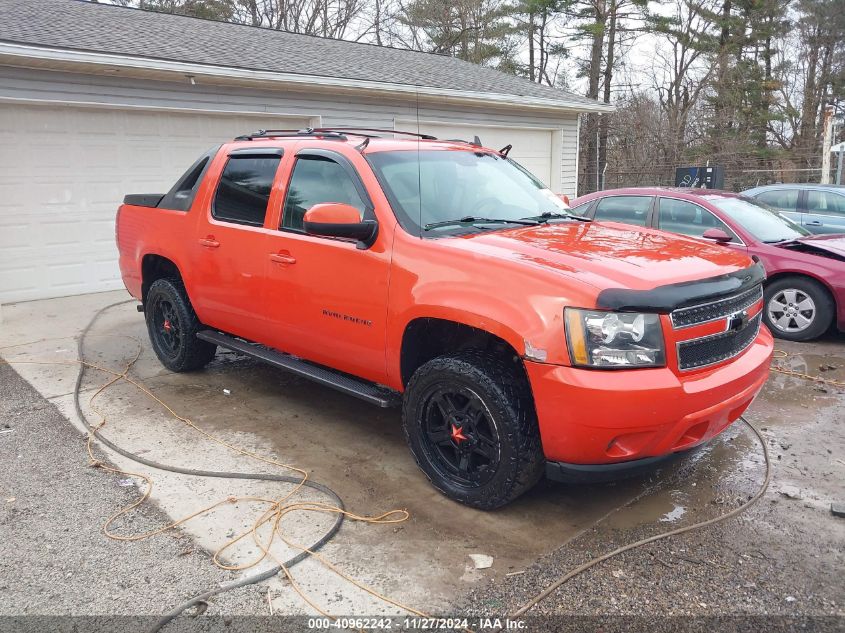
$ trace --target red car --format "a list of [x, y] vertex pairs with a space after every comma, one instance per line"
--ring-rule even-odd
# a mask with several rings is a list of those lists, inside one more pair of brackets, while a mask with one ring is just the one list
[[771, 208], [742, 195], [722, 191], [656, 187], [607, 190], [583, 196], [572, 202], [573, 211], [581, 215], [599, 221], [619, 222], [644, 227], [651, 227], [719, 243], [757, 257], [766, 270], [764, 321], [777, 337], [797, 341], [811, 340], [823, 334], [835, 322], [839, 330], [845, 330], [845, 234], [814, 235]]

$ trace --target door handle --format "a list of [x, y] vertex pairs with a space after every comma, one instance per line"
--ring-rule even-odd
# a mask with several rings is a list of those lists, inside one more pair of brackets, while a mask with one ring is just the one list
[[274, 253], [270, 254], [270, 260], [276, 263], [288, 265], [296, 263], [296, 259], [289, 252], [283, 251], [284, 252]]
[[216, 248], [220, 246], [220, 242], [216, 241], [213, 236], [210, 235], [205, 238], [201, 238], [198, 240], [200, 245], [210, 248]]
[[813, 220], [815, 221], [810, 221], [805, 223], [805, 225], [810, 226], [822, 226], [822, 222], [817, 220]]

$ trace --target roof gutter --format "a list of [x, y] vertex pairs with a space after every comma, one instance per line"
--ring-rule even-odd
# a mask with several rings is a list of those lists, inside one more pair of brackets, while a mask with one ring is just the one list
[[554, 99], [508, 94], [446, 89], [434, 87], [333, 77], [264, 71], [244, 68], [203, 64], [143, 57], [29, 45], [0, 41], [0, 63], [24, 66], [30, 65], [33, 60], [83, 66], [90, 68], [112, 68], [117, 67], [141, 71], [150, 71], [198, 78], [205, 77], [219, 80], [246, 81], [305, 88], [317, 88], [381, 94], [388, 93], [400, 96], [423, 96], [465, 103], [510, 106], [525, 108], [577, 112], [611, 112], [615, 109], [613, 105], [596, 102], [588, 103], [566, 99], [564, 94], [560, 99]]

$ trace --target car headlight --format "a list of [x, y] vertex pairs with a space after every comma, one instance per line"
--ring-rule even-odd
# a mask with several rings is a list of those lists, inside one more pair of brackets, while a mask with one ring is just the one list
[[599, 368], [657, 367], [665, 365], [664, 341], [659, 315], [644, 313], [628, 313], [578, 309], [566, 307], [564, 311], [567, 342], [572, 365]]

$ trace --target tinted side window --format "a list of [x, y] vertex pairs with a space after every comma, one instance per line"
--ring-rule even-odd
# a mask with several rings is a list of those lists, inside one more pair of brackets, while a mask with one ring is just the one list
[[648, 196], [612, 196], [600, 200], [596, 208], [594, 219], [599, 220], [615, 221], [642, 226], [646, 225], [649, 209], [653, 199]]
[[212, 216], [220, 220], [253, 226], [263, 226], [273, 181], [280, 161], [280, 156], [254, 157], [241, 157], [231, 156], [224, 169], [212, 204]]
[[807, 212], [831, 215], [838, 215], [845, 216], [845, 196], [840, 195], [829, 191], [807, 190]]
[[667, 198], [660, 198], [659, 203], [658, 227], [662, 230], [700, 238], [707, 229], [717, 228], [723, 230], [737, 242], [736, 236], [730, 228], [710, 212], [699, 205], [687, 201]]
[[340, 164], [328, 158], [315, 156], [302, 156], [297, 159], [289, 185], [283, 213], [282, 228], [303, 231], [303, 218], [306, 211], [316, 204], [332, 202], [348, 204], [358, 209], [363, 219], [365, 205], [358, 193], [351, 177]]
[[768, 205], [780, 210], [793, 212], [797, 210], [798, 203], [799, 191], [791, 189], [789, 190], [780, 190], [766, 191], [756, 196], [757, 200]]

